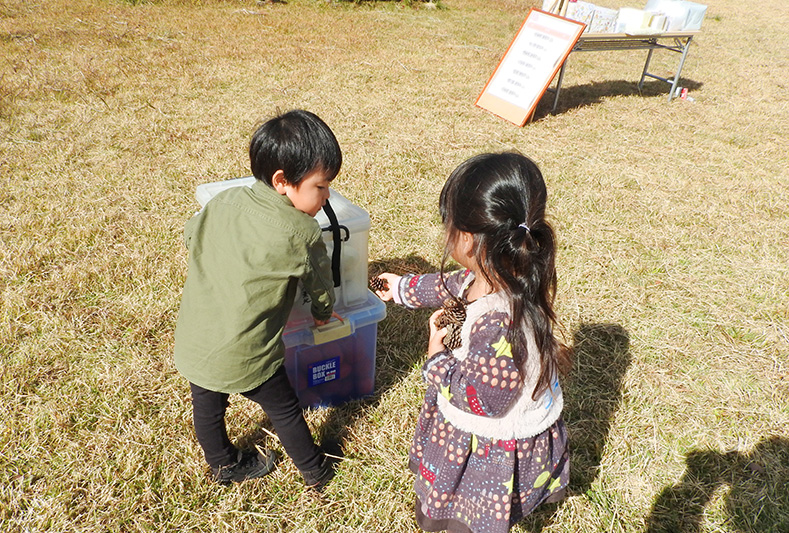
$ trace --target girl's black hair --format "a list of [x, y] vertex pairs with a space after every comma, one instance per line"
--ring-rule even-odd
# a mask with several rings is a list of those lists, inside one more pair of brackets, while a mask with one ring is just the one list
[[342, 155], [337, 139], [329, 127], [316, 115], [308, 111], [300, 110], [292, 110], [266, 121], [253, 135], [250, 143], [249, 152], [252, 173], [257, 179], [272, 185], [272, 175], [278, 170], [283, 170], [287, 182], [297, 186], [307, 175], [316, 170], [323, 170], [329, 177], [329, 181], [333, 180], [339, 172], [342, 162]]
[[[571, 364], [571, 351], [554, 336], [556, 319], [553, 308], [557, 280], [555, 266], [556, 243], [553, 229], [545, 218], [547, 192], [544, 180], [536, 164], [521, 154], [508, 152], [473, 156], [454, 170], [443, 187], [439, 203], [441, 217], [447, 232], [447, 242], [441, 266], [442, 273], [461, 231], [472, 235], [474, 257], [481, 273], [494, 289], [503, 292], [511, 303], [512, 322], [509, 327], [513, 356], [519, 367], [523, 369], [524, 358], [539, 356], [541, 372], [532, 396], [535, 400], [559, 375], [568, 372]], [[528, 354], [525, 331], [527, 327], [533, 328], [538, 354]]]

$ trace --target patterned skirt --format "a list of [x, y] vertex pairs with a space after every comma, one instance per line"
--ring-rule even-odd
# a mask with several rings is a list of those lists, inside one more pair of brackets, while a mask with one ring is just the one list
[[409, 467], [416, 474], [415, 487], [418, 524], [425, 531], [466, 531], [490, 533], [506, 533], [511, 526], [533, 511], [541, 502], [560, 500], [569, 481], [569, 455], [566, 428], [561, 418], [543, 433], [527, 439], [498, 440], [480, 437], [456, 428], [445, 419], [433, 402], [426, 401], [422, 408], [410, 453]]

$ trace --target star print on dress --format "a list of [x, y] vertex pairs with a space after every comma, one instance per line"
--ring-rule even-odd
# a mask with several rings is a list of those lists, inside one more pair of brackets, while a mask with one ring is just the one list
[[551, 473], [548, 471], [543, 471], [537, 478], [534, 482], [534, 487], [537, 488], [541, 487], [547, 483], [551, 476]]
[[513, 476], [506, 482], [501, 484], [504, 485], [507, 490], [507, 494], [511, 494], [513, 492], [514, 478], [514, 473]]
[[[521, 394], [531, 394], [532, 389], [524, 390], [525, 375], [515, 361], [512, 344], [508, 341], [511, 323], [510, 308], [491, 306], [497, 299], [484, 297], [479, 301], [471, 302], [467, 309], [473, 320], [468, 322], [461, 349], [430, 359], [423, 369], [423, 375], [428, 386], [409, 454], [409, 469], [416, 475], [414, 486], [418, 507], [433, 530], [462, 526], [476, 532], [509, 533], [511, 525], [530, 513], [548, 497], [569, 483], [569, 466], [566, 428], [560, 418], [549, 428], [533, 437], [512, 439], [484, 434], [485, 421], [505, 414]], [[448, 298], [462, 298], [473, 277], [467, 270], [441, 274], [409, 275], [398, 286], [403, 303], [412, 308], [441, 308]], [[446, 398], [452, 406], [480, 419], [479, 433], [457, 428], [444, 415], [440, 407]], [[550, 399], [544, 398], [541, 407]]]
[[450, 386], [448, 385], [442, 385], [444, 384], [440, 385], [440, 391], [441, 395], [445, 397], [448, 401], [452, 399], [453, 395], [454, 394], [450, 392]]
[[496, 351], [496, 357], [500, 357], [504, 356], [512, 358], [512, 354], [511, 345], [503, 335], [499, 341], [491, 345]]

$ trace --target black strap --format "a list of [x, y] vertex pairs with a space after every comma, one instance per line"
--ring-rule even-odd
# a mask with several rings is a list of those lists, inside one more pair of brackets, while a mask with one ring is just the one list
[[332, 266], [332, 273], [335, 288], [341, 286], [341, 275], [340, 271], [341, 261], [341, 244], [342, 240], [341, 233], [341, 229], [345, 229], [346, 233], [346, 241], [349, 237], [348, 227], [340, 226], [336, 215], [328, 200], [327, 200], [323, 207], [323, 209], [329, 220], [330, 224], [328, 228], [322, 228], [322, 231], [331, 231], [333, 239]]

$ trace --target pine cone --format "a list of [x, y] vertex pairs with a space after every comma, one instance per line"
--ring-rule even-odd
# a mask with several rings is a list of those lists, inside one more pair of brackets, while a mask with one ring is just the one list
[[386, 279], [378, 277], [374, 277], [370, 279], [369, 284], [371, 288], [374, 292], [381, 291], [385, 291], [389, 289], [389, 285]]
[[443, 312], [437, 319], [436, 324], [439, 328], [443, 327], [449, 324], [453, 324], [462, 325], [466, 317], [466, 305], [453, 299], [448, 299], [444, 301]]
[[443, 343], [446, 348], [453, 350], [460, 347], [461, 343], [461, 326], [457, 324], [446, 324], [447, 333], [443, 340]]
[[439, 329], [443, 328], [447, 328], [447, 334], [443, 341], [444, 345], [451, 350], [458, 348], [461, 343], [461, 329], [466, 317], [466, 305], [453, 299], [447, 299], [444, 303], [443, 307], [444, 311], [436, 320], [436, 325]]

